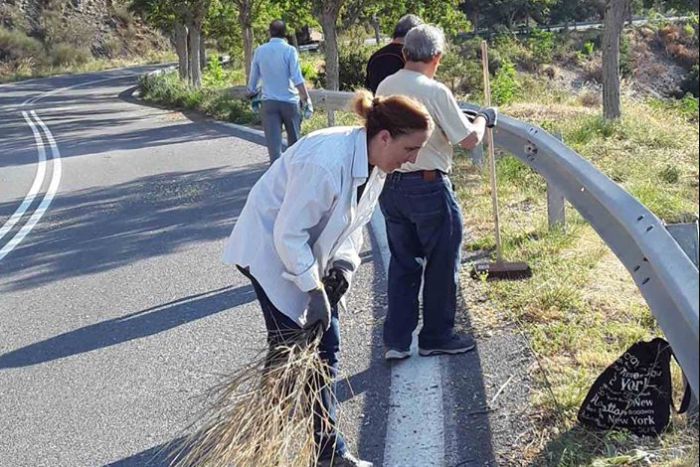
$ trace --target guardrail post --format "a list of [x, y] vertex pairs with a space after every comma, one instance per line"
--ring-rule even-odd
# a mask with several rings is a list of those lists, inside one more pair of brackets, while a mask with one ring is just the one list
[[[547, 182], [547, 201], [548, 223], [550, 230], [558, 229], [566, 227], [565, 202], [565, 198], [562, 192], [548, 181]], [[563, 141], [562, 135], [559, 134], [555, 136], [560, 140]]]

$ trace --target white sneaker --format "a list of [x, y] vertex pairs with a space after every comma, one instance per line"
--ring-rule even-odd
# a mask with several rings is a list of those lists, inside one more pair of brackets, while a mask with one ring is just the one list
[[402, 360], [408, 358], [411, 354], [410, 350], [405, 351], [394, 349], [388, 349], [385, 354], [385, 358], [387, 361], [392, 360]]

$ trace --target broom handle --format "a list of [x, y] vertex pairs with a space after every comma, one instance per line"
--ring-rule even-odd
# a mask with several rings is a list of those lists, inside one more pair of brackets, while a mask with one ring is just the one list
[[[498, 262], [502, 262], [502, 247], [500, 233], [500, 220], [498, 204], [498, 199], [496, 175], [496, 169], [493, 132], [493, 128], [486, 128], [486, 133], [488, 148], [490, 171], [491, 192], [495, 227], [496, 253]], [[481, 43], [483, 79], [484, 83], [484, 103], [486, 107], [491, 106], [491, 97], [489, 73], [488, 60], [488, 48], [486, 40]]]

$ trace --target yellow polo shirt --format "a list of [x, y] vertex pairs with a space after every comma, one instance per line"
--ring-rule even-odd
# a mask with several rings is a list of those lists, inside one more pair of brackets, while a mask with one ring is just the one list
[[389, 76], [380, 83], [376, 95], [380, 96], [403, 95], [413, 98], [424, 104], [435, 122], [435, 128], [425, 147], [419, 152], [415, 163], [406, 163], [398, 170], [402, 172], [409, 172], [421, 170], [439, 170], [448, 174], [452, 169], [453, 147], [475, 130], [472, 125], [463, 114], [451, 91], [445, 85], [418, 72], [403, 69]]

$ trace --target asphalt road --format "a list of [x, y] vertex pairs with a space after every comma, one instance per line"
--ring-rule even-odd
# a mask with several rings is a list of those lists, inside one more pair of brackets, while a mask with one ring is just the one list
[[[129, 93], [147, 67], [85, 75], [59, 77], [0, 86], [0, 230], [0, 326], [0, 466], [115, 466], [166, 465], [167, 444], [178, 439], [205, 406], [205, 393], [231, 371], [241, 366], [264, 346], [263, 322], [251, 287], [242, 276], [220, 262], [221, 250], [251, 187], [267, 166], [266, 150], [230, 126], [138, 104]], [[434, 359], [442, 396], [439, 452], [428, 460], [409, 461], [427, 440], [425, 425], [400, 420], [389, 426], [390, 413], [397, 405], [395, 369], [382, 360], [381, 330], [386, 285], [379, 237], [367, 230], [362, 264], [342, 320], [342, 425], [354, 451], [382, 466], [387, 457], [404, 459], [401, 467], [494, 465], [495, 461], [482, 367], [483, 352]], [[388, 447], [386, 441], [397, 428], [409, 435]], [[424, 408], [419, 403], [402, 408], [420, 415]]]

